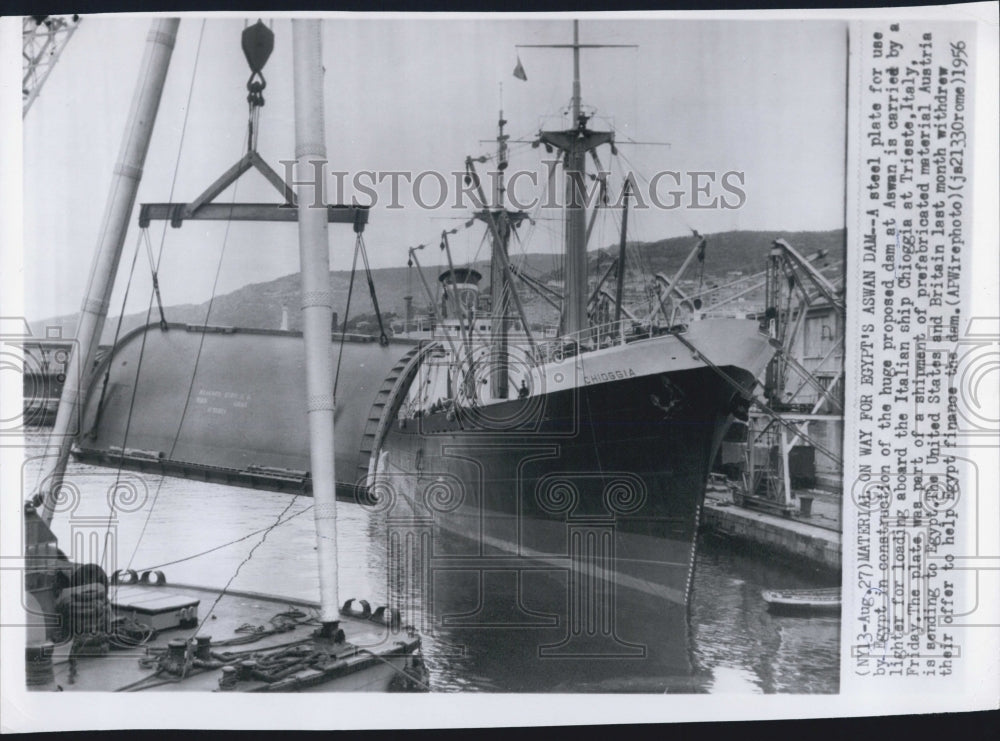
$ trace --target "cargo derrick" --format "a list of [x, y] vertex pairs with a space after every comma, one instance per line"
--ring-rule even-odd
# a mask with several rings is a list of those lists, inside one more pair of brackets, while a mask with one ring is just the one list
[[822, 252], [807, 258], [783, 239], [774, 240], [767, 262], [764, 327], [780, 347], [766, 371], [763, 393], [771, 410], [766, 414], [752, 411], [748, 422], [739, 500], [745, 504], [774, 509], [788, 515], [797, 503], [804, 516], [810, 513], [813, 489], [839, 489], [839, 473], [842, 467], [843, 367], [845, 315], [842, 281], [830, 281], [816, 264], [827, 256]]

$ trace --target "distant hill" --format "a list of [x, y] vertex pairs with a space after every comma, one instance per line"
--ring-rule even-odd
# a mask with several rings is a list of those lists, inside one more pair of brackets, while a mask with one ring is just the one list
[[[287, 307], [290, 330], [300, 329], [300, 286], [298, 274], [291, 274], [266, 282], [251, 284], [198, 305], [187, 304], [164, 307], [168, 321], [195, 324], [227, 325], [254, 328], [274, 329], [280, 327], [283, 306]], [[709, 235], [706, 251], [705, 274], [722, 280], [731, 270], [749, 274], [763, 270], [771, 242], [782, 237], [806, 256], [825, 249], [830, 262], [845, 260], [845, 230], [812, 232], [738, 231]], [[403, 315], [404, 295], [414, 295], [414, 309], [420, 314], [429, 302], [415, 268], [403, 267], [372, 270], [372, 276], [383, 316]], [[629, 259], [639, 265], [631, 265], [630, 280], [660, 272], [673, 275], [695, 244], [695, 238], [688, 236], [630, 245]], [[561, 281], [560, 256], [551, 254], [511, 255], [511, 262], [518, 268], [543, 281]], [[351, 330], [360, 322], [370, 321], [373, 308], [364, 271], [359, 271], [355, 278], [348, 325]], [[333, 271], [330, 276], [334, 299], [334, 310], [343, 321], [350, 282], [350, 271]], [[531, 291], [522, 290], [525, 307], [533, 321], [553, 322], [556, 311]], [[62, 326], [64, 338], [74, 336], [76, 329], [76, 314], [31, 322], [33, 334], [45, 336], [45, 327]], [[590, 251], [591, 275], [602, 274], [617, 254], [617, 245]], [[146, 319], [144, 312], [126, 315], [122, 323], [122, 334], [141, 325]], [[106, 323], [101, 342], [106, 345], [113, 342], [117, 321], [114, 317]], [[440, 266], [424, 266], [424, 277], [435, 291]], [[489, 265], [486, 260], [471, 265], [483, 274], [483, 288], [489, 284]]]
[[[846, 250], [845, 229], [814, 232], [746, 231], [732, 231], [707, 236], [705, 267], [707, 273], [721, 277], [731, 271], [741, 271], [747, 274], [758, 272], [765, 268], [765, 261], [773, 241], [780, 238], [785, 240], [803, 255], [808, 256], [820, 251], [827, 251], [830, 261], [844, 260]], [[685, 236], [634, 245], [651, 272], [664, 272], [669, 276], [678, 269], [697, 241], [693, 236]], [[612, 258], [617, 252], [617, 247], [595, 251]]]

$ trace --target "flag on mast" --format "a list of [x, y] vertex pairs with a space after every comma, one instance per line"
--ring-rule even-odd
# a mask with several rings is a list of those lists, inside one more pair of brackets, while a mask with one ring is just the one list
[[524, 69], [518, 54], [517, 62], [515, 67], [513, 71], [513, 76], [521, 80], [526, 81], [527, 77]]

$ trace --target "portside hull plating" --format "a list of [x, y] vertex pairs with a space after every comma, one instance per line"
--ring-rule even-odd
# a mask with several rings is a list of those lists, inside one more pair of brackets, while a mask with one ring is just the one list
[[[397, 597], [430, 620], [446, 639], [464, 647], [474, 672], [475, 656], [500, 650], [509, 656], [510, 677], [497, 679], [499, 689], [558, 689], [558, 675], [571, 669], [575, 687], [592, 680], [595, 689], [614, 690], [615, 677], [649, 677], [649, 684], [630, 682], [629, 688], [669, 689], [666, 678], [688, 674], [686, 608], [693, 578], [695, 542], [705, 484], [711, 462], [732, 417], [734, 388], [717, 370], [749, 389], [754, 374], [731, 366], [715, 370], [705, 367], [583, 386], [491, 406], [487, 416], [437, 414], [400, 421], [388, 434], [378, 458], [370, 505], [384, 514], [390, 546], [406, 569], [396, 575]], [[543, 678], [545, 686], [525, 686]]]

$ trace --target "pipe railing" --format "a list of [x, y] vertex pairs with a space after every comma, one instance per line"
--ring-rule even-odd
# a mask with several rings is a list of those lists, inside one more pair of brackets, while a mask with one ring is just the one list
[[577, 332], [562, 335], [553, 339], [539, 342], [537, 357], [538, 363], [557, 362], [577, 354], [621, 345], [665, 333], [673, 333], [675, 329], [663, 329], [646, 322], [637, 322], [628, 318], [589, 327]]

